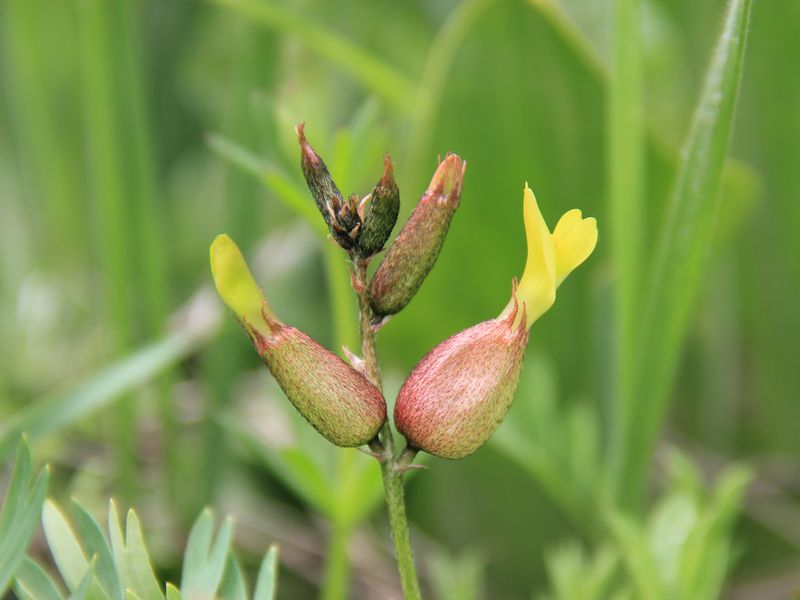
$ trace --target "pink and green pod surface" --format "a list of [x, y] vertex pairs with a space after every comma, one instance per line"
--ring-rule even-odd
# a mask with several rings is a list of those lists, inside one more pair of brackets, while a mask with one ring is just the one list
[[210, 253], [212, 274], [219, 294], [248, 334], [262, 359], [287, 397], [308, 422], [327, 439], [338, 446], [351, 447], [363, 445], [373, 439], [386, 419], [386, 404], [380, 390], [339, 357], [297, 329], [283, 323], [274, 315], [252, 275], [238, 247], [227, 235], [219, 235], [212, 244]]

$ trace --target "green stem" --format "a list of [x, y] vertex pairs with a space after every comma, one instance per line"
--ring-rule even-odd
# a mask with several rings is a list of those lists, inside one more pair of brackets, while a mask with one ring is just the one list
[[327, 551], [327, 560], [321, 597], [324, 600], [343, 600], [347, 597], [349, 578], [349, 567], [347, 551], [348, 532], [339, 524], [332, 522]]
[[[417, 451], [407, 446], [399, 455], [395, 456], [392, 432], [388, 420], [381, 429], [380, 437], [373, 440], [369, 447], [379, 456], [390, 525], [403, 592], [406, 600], [421, 600], [421, 593], [413, 557], [405, 508], [403, 481], [403, 474], [412, 463]], [[359, 301], [362, 348], [366, 377], [382, 390], [375, 349], [375, 332], [372, 323], [374, 317], [369, 301], [367, 286], [367, 260], [353, 259], [353, 282]]]
[[381, 466], [390, 525], [395, 548], [397, 563], [404, 595], [407, 600], [421, 600], [421, 594], [411, 546], [405, 508], [403, 481], [403, 469], [393, 460], [383, 462]]

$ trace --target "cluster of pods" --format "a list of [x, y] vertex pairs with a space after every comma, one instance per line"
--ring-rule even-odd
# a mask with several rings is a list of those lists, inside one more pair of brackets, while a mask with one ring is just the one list
[[[411, 447], [445, 458], [458, 459], [473, 453], [489, 438], [504, 417], [514, 397], [532, 324], [553, 305], [558, 287], [573, 270], [590, 256], [598, 240], [595, 218], [584, 218], [577, 208], [564, 213], [552, 233], [543, 218], [531, 188], [525, 185], [523, 196], [523, 214], [528, 247], [527, 261], [521, 278], [512, 282], [511, 298], [499, 315], [451, 336], [431, 350], [410, 373], [397, 396], [394, 413], [395, 426]], [[225, 234], [217, 236], [211, 247], [211, 267], [217, 290], [253, 342], [254, 347], [292, 404], [322, 435], [337, 446], [356, 447], [372, 442], [387, 419], [386, 402], [381, 392], [363, 373], [299, 330], [280, 321], [269, 306], [236, 244]], [[428, 187], [405, 224], [389, 246], [367, 285], [368, 299], [375, 328], [408, 304], [434, 265], [460, 201], [466, 163], [456, 154], [448, 154], [439, 164]], [[323, 161], [306, 140], [303, 124], [296, 128], [300, 146], [301, 166], [310, 191], [334, 241], [345, 250], [353, 261], [366, 261], [383, 251], [398, 218], [400, 198], [390, 158], [386, 157], [383, 175], [369, 195], [343, 197]]]

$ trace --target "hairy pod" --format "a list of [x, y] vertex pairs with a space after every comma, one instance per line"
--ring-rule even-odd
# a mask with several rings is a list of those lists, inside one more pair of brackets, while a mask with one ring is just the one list
[[211, 246], [211, 268], [218, 292], [251, 339], [257, 351], [287, 397], [308, 422], [330, 441], [339, 446], [349, 447], [363, 445], [373, 439], [386, 419], [386, 403], [379, 389], [339, 357], [297, 329], [283, 323], [275, 316], [254, 280], [238, 247], [227, 235], [219, 235]]
[[376, 316], [381, 317], [397, 313], [409, 303], [432, 268], [439, 254], [454, 214], [459, 204], [466, 164], [458, 155], [450, 154], [439, 165], [428, 188], [382, 260], [371, 281], [369, 291], [371, 305]]
[[395, 406], [394, 415], [396, 427], [407, 439], [410, 445], [440, 457], [452, 459], [462, 458], [474, 452], [485, 443], [500, 423], [511, 405], [518, 382], [529, 334], [523, 320], [515, 325], [517, 308], [512, 313], [476, 325], [449, 338], [434, 348], [419, 362], [401, 388]]
[[256, 349], [282, 390], [297, 409], [312, 426], [336, 446], [351, 447], [363, 445], [373, 439], [386, 419], [386, 405], [380, 390], [339, 357], [296, 328], [281, 324], [275, 324], [271, 335], [263, 337], [256, 335], [253, 339]]

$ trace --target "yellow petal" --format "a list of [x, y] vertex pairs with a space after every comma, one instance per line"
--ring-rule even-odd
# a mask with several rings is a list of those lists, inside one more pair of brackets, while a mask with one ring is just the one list
[[271, 332], [271, 328], [265, 320], [262, 311], [266, 310], [270, 314], [260, 287], [256, 283], [239, 248], [227, 234], [221, 234], [216, 237], [210, 248], [210, 259], [212, 273], [218, 293], [225, 303], [242, 323], [256, 331], [263, 334]]
[[580, 209], [573, 209], [563, 214], [558, 222], [553, 233], [553, 240], [556, 247], [558, 246], [559, 241], [564, 239], [568, 235], [572, 228], [582, 220], [582, 213]]
[[570, 273], [590, 256], [596, 245], [598, 236], [597, 224], [594, 218], [581, 219], [581, 211], [574, 209], [564, 215], [557, 226], [553, 236], [556, 260], [556, 285], [559, 286]]
[[532, 190], [526, 184], [524, 192], [524, 200], [523, 211], [527, 242], [527, 256], [526, 265], [518, 289], [518, 298], [525, 308], [526, 316], [526, 326], [530, 327], [532, 323], [551, 307], [555, 300], [556, 281], [556, 265], [555, 252], [552, 237], [539, 208]]

